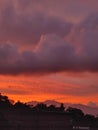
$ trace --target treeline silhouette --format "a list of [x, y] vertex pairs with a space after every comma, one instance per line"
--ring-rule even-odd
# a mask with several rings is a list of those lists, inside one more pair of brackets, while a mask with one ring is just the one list
[[[35, 106], [32, 106], [32, 107], [26, 104], [19, 101], [15, 103], [12, 102], [7, 96], [0, 94], [0, 130], [11, 130], [11, 128], [13, 124], [14, 129], [13, 127], [12, 129], [16, 130], [15, 129], [17, 128], [18, 130], [21, 125], [22, 128], [25, 124], [25, 122], [30, 125], [33, 123], [29, 124], [28, 121], [29, 123], [29, 116], [30, 118], [32, 114], [32, 122], [35, 124], [39, 122], [41, 122], [41, 118], [43, 121], [43, 116], [44, 118], [44, 120], [52, 120], [53, 117], [54, 119], [54, 115], [56, 117], [58, 114], [61, 119], [62, 117], [62, 120], [68, 120], [69, 122], [70, 127], [75, 126], [86, 126], [93, 127], [94, 130], [98, 128], [98, 117], [92, 116], [94, 115], [85, 114], [79, 109], [70, 107], [66, 109], [65, 108], [63, 104], [63, 103], [58, 107], [57, 107], [54, 105], [47, 106], [46, 104], [40, 103]], [[35, 127], [34, 125], [34, 130], [38, 130], [38, 123]], [[60, 120], [55, 118], [55, 119], [51, 122], [59, 121]], [[67, 128], [67, 130], [71, 130], [69, 129]], [[27, 121], [23, 121], [26, 120], [27, 118]], [[49, 119], [47, 118], [51, 118], [51, 119]], [[48, 130], [48, 128], [46, 129]], [[63, 130], [62, 128], [61, 130]]]
[[57, 107], [54, 105], [47, 106], [46, 104], [42, 103], [40, 103], [33, 107], [34, 106], [30, 107], [32, 106], [25, 104], [27, 103], [23, 103], [19, 101], [14, 104], [11, 102], [12, 101], [8, 99], [8, 97], [1, 94], [0, 95], [0, 109], [9, 109], [7, 108], [12, 109], [18, 109], [16, 110], [20, 109], [24, 111], [24, 110], [28, 110], [29, 111], [30, 110], [36, 112], [36, 111], [39, 112], [49, 112], [47, 111], [52, 112], [64, 112], [65, 107], [64, 106], [62, 102], [60, 106], [61, 107]]

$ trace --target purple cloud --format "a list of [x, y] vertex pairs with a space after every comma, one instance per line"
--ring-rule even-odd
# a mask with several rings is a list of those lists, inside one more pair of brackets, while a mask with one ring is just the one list
[[[24, 13], [22, 7], [24, 4], [24, 8], [25, 6], [25, 2], [30, 6], [30, 3], [26, 2], [28, 1], [18, 1], [18, 5], [16, 1], [14, 2], [11, 0], [8, 2], [4, 2], [7, 4], [3, 4], [4, 8], [2, 9], [1, 7], [0, 12], [1, 10], [0, 19], [0, 43], [9, 41], [14, 43], [21, 44], [27, 44], [25, 45], [31, 44], [35, 44], [39, 42], [41, 36], [47, 34], [55, 33], [55, 34], [63, 37], [69, 33], [72, 27], [72, 23], [68, 22], [63, 19], [61, 19], [56, 16], [49, 15], [49, 14], [39, 10], [37, 6], [36, 8], [38, 9], [33, 9], [28, 13], [28, 8], [26, 7], [27, 9], [24, 9]], [[23, 5], [21, 5], [21, 2], [24, 3]]]
[[[0, 17], [0, 74], [14, 74], [12, 75], [19, 74], [42, 74], [58, 72], [66, 71], [81, 72], [87, 71], [92, 72], [98, 72], [98, 50], [97, 52], [98, 44], [98, 17], [96, 13], [80, 23], [76, 24], [67, 21], [71, 20], [65, 20], [65, 16], [63, 13], [63, 17], [60, 17], [60, 14], [56, 14], [62, 7], [63, 12], [65, 12], [63, 5], [56, 9], [48, 0], [49, 5], [43, 0], [40, 2], [33, 0], [28, 1], [26, 0], [15, 1], [13, 0], [5, 0], [0, 2], [1, 7], [0, 12], [1, 10]], [[20, 48], [24, 45], [29, 46], [30, 50], [27, 50], [27, 47], [23, 52]], [[74, 14], [77, 11], [72, 7], [76, 6], [74, 4], [70, 4]], [[81, 11], [78, 13], [76, 13], [76, 16], [80, 14], [84, 14], [81, 7]], [[42, 9], [43, 5], [40, 3], [44, 3], [45, 9]], [[81, 1], [82, 5], [84, 8], [84, 3], [85, 2]], [[35, 48], [32, 49], [32, 45], [36, 45]], [[78, 1], [77, 5], [81, 6]], [[71, 2], [67, 2], [63, 1], [68, 4]], [[57, 0], [57, 7], [59, 7]], [[37, 8], [31, 8], [35, 6]], [[60, 5], [62, 5], [61, 1]], [[51, 2], [54, 3], [54, 1]], [[45, 11], [46, 8], [46, 13]]]

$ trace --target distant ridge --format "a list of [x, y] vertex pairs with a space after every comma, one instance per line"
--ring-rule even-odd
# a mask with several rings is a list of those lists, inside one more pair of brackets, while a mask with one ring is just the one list
[[[74, 104], [68, 103], [64, 103], [65, 109], [67, 109], [69, 107], [77, 108], [82, 110], [85, 114], [89, 114], [97, 116], [98, 114], [98, 107], [96, 106], [97, 107], [92, 107], [88, 105], [80, 104]], [[31, 106], [35, 106], [40, 103], [43, 103], [47, 105], [47, 106], [52, 105], [54, 105], [58, 107], [60, 106], [61, 102], [60, 102], [53, 100], [47, 100], [43, 102], [33, 101], [27, 102], [26, 104]]]

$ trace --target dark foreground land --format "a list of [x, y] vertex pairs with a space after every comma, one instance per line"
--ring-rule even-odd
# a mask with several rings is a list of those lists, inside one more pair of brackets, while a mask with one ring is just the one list
[[74, 130], [98, 130], [98, 117], [94, 117], [93, 115], [86, 115], [79, 109], [73, 108], [69, 108], [65, 111], [63, 104], [62, 103], [60, 107], [56, 107], [52, 105], [48, 106], [48, 107], [44, 104], [39, 104], [31, 108], [32, 107], [28, 106], [25, 104], [18, 102], [14, 104], [12, 104], [8, 98], [8, 97], [0, 95], [0, 130]]
[[65, 116], [61, 114], [51, 113], [33, 113], [31, 114], [22, 114], [24, 115], [18, 114], [14, 114], [16, 115], [11, 114], [9, 116], [9, 114], [7, 115], [6, 122], [5, 121], [1, 119], [0, 122], [2, 122], [2, 124], [0, 124], [0, 130], [72, 130], [72, 126], [70, 124], [69, 119]]
[[[79, 126], [81, 129], [83, 126], [83, 129], [80, 130], [97, 130], [98, 130], [98, 127], [92, 126], [92, 124], [89, 125], [82, 121], [78, 121], [74, 123], [74, 121], [72, 124], [71, 118], [67, 115], [63, 113], [58, 113], [52, 112], [54, 113], [50, 112], [49, 113], [47, 112], [37, 112], [39, 113], [34, 112], [30, 113], [19, 112], [18, 113], [14, 111], [13, 112], [5, 111], [7, 112], [3, 115], [4, 114], [0, 114], [0, 130], [73, 130], [73, 126]], [[85, 129], [84, 128], [85, 126], [87, 128]], [[75, 128], [78, 130], [80, 129]]]

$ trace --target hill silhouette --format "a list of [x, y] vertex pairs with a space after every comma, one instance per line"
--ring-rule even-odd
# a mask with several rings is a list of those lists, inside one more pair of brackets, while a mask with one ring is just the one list
[[[63, 103], [66, 110], [69, 106], [70, 107], [80, 109], [86, 114], [90, 114], [96, 116], [98, 115], [98, 106], [97, 105], [95, 106], [88, 105], [80, 104], [64, 103]], [[31, 107], [36, 105], [40, 103], [43, 103], [47, 105], [47, 106], [52, 105], [54, 105], [58, 107], [60, 106], [61, 102], [60, 102], [53, 100], [48, 100], [41, 102], [35, 101], [31, 101], [26, 103], [26, 104], [31, 106]]]
[[43, 103], [39, 103], [34, 106], [27, 105], [26, 103], [23, 103], [19, 101], [14, 104], [10, 101], [8, 97], [1, 94], [0, 95], [0, 130], [38, 130], [72, 130], [73, 127], [83, 127], [94, 128], [91, 130], [97, 130], [98, 128], [98, 117], [88, 114], [84, 114], [83, 111], [77, 108], [68, 107], [65, 111], [65, 108], [63, 103], [61, 103], [60, 106], [51, 105], [53, 104], [47, 106], [47, 105]]

